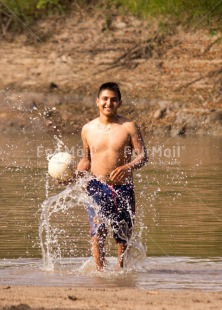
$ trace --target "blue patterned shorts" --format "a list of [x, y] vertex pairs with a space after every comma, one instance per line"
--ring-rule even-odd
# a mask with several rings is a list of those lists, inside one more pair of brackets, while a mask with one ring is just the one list
[[[95, 235], [102, 235], [105, 237], [107, 234], [107, 222], [109, 221], [113, 232], [113, 236], [117, 243], [127, 243], [131, 237], [134, 218], [135, 210], [135, 198], [133, 185], [131, 183], [127, 184], [111, 186], [96, 179], [92, 179], [88, 184], [87, 189], [87, 193], [99, 207], [97, 215], [92, 205], [87, 205], [86, 209], [89, 217], [91, 237]], [[98, 215], [102, 222], [99, 224], [95, 222]]]

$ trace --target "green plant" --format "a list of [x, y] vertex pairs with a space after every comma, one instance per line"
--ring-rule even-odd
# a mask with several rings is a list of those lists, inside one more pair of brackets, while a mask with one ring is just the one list
[[[106, 29], [109, 30], [111, 25], [111, 20], [110, 15], [113, 9], [118, 9], [119, 14], [127, 14], [128, 11], [135, 15], [145, 18], [151, 16], [156, 16], [160, 15], [165, 17], [172, 21], [178, 21], [184, 24], [203, 25], [210, 24], [211, 20], [214, 20], [216, 29], [221, 29], [220, 22], [222, 11], [222, 1], [214, 0], [0, 0], [0, 28], [2, 32], [6, 32], [12, 29], [22, 29], [21, 21], [25, 22], [25, 24], [30, 23], [34, 20], [51, 14], [52, 13], [62, 13], [67, 12], [70, 7], [93, 8], [96, 10], [105, 9], [106, 11]], [[166, 27], [164, 19], [161, 25], [163, 32]]]
[[149, 15], [157, 15], [162, 14], [173, 15], [190, 14], [195, 16], [208, 15], [206, 16], [213, 15], [221, 15], [222, 11], [222, 2], [218, 2], [218, 0], [112, 0], [117, 4], [128, 8], [133, 14], [141, 15], [145, 17]]
[[39, 0], [36, 5], [37, 9], [41, 9], [54, 10], [63, 11], [64, 7], [61, 2], [63, 1], [57, 0]]

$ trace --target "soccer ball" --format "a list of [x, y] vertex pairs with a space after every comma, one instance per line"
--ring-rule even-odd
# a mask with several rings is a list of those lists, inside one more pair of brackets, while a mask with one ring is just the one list
[[48, 164], [48, 172], [51, 177], [59, 181], [65, 182], [68, 181], [73, 178], [74, 173], [76, 169], [76, 163], [75, 159], [72, 155], [67, 152], [59, 152], [52, 156]]

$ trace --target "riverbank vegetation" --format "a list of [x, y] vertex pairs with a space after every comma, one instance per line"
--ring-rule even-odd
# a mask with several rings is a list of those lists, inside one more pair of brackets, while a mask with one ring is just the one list
[[215, 29], [221, 31], [222, 1], [214, 0], [153, 0], [79, 0], [5, 0], [0, 1], [0, 24], [3, 35], [10, 31], [21, 31], [24, 27], [24, 23], [29, 25], [38, 19], [46, 17], [53, 14], [67, 14], [71, 11], [86, 9], [87, 10], [93, 9], [99, 10], [104, 9], [112, 11], [117, 9], [119, 14], [132, 14], [143, 18], [147, 18], [150, 16], [163, 16], [166, 18], [173, 18], [177, 22], [193, 26], [193, 24], [197, 25], [197, 17], [199, 22], [201, 22], [201, 27], [206, 26], [213, 23]]

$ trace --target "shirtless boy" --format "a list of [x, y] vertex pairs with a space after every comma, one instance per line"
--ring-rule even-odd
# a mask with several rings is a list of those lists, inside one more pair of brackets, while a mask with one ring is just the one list
[[[122, 105], [120, 89], [116, 83], [111, 82], [100, 85], [98, 95], [96, 101], [99, 112], [99, 117], [84, 125], [82, 129], [82, 138], [84, 151], [84, 155], [78, 165], [78, 171], [88, 170], [95, 178], [90, 181], [87, 187], [88, 194], [99, 207], [99, 214], [104, 221], [100, 224], [97, 222], [97, 218], [94, 209], [90, 206], [87, 207], [91, 230], [92, 250], [96, 265], [98, 271], [103, 269], [105, 262], [104, 244], [107, 233], [107, 228], [105, 223], [108, 219], [112, 229], [114, 239], [116, 240], [118, 253], [118, 267], [123, 267], [123, 256], [132, 233], [135, 205], [133, 182], [133, 170], [140, 168], [148, 161], [147, 154], [141, 133], [136, 123], [124, 117], [117, 114], [118, 108]], [[130, 159], [133, 150], [136, 155], [134, 159]]]

